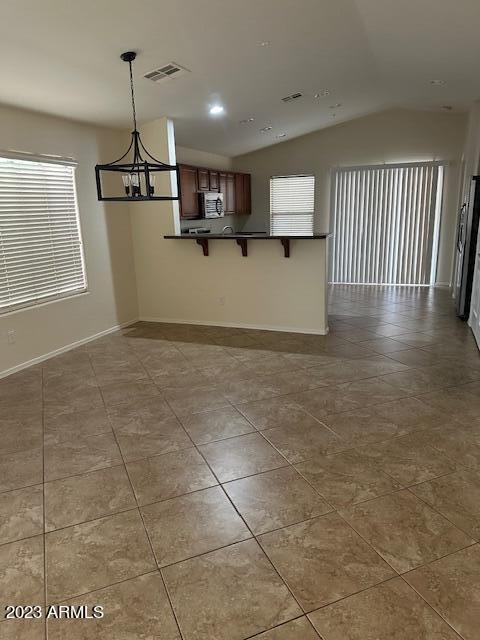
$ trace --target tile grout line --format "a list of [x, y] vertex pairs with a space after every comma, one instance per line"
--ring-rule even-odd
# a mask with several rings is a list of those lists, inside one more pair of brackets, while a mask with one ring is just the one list
[[[279, 624], [272, 627], [265, 631], [261, 631], [259, 634], [255, 633], [254, 635], [250, 635], [246, 637], [240, 640], [255, 640], [259, 635], [263, 635], [265, 633], [269, 633], [278, 629], [290, 623], [301, 619], [306, 618], [306, 614], [302, 611], [302, 615], [297, 616]], [[309, 625], [313, 628], [312, 623], [308, 620]]]
[[[47, 559], [46, 536], [46, 506], [45, 483], [45, 399], [44, 395], [45, 391], [44, 384], [44, 369], [42, 365], [41, 370], [42, 405], [42, 508], [43, 514], [42, 521], [43, 529], [42, 533], [43, 547], [43, 588], [43, 596], [44, 600], [43, 607], [47, 607]], [[44, 616], [43, 625], [43, 631], [46, 640], [48, 640], [48, 631], [46, 618]]]
[[[102, 391], [101, 393], [102, 399], [104, 403], [105, 411], [109, 420], [115, 442], [123, 462], [123, 466], [128, 479], [133, 496], [136, 503], [136, 509], [143, 527], [143, 530], [149, 546], [156, 569], [156, 573], [158, 573], [162, 582], [172, 615], [176, 625], [180, 638], [184, 638], [183, 634], [180, 627], [175, 610], [162, 573], [158, 566], [156, 555], [153, 547], [149, 533], [146, 526], [142, 512], [138, 503], [137, 496], [126, 465], [122, 451], [118, 442], [117, 436], [114, 429], [109, 414]], [[96, 376], [95, 371], [94, 374]]]
[[408, 574], [417, 570], [427, 567], [437, 561], [454, 555], [459, 552], [473, 547], [479, 545], [476, 542], [475, 544], [464, 547], [446, 555], [431, 561], [423, 565], [414, 568], [400, 575], [400, 576], [405, 583], [409, 587], [423, 600], [427, 607], [428, 607], [433, 611], [463, 640], [467, 640], [465, 636], [464, 636], [448, 621], [446, 617], [430, 603], [414, 585], [409, 583], [406, 577]]
[[[454, 523], [449, 517], [445, 515], [434, 506], [429, 503], [420, 496], [419, 496], [411, 490], [412, 487], [419, 486], [426, 483], [434, 481], [438, 479], [447, 477], [455, 473], [460, 470], [458, 469], [453, 470], [453, 471], [420, 483], [406, 487], [405, 490], [419, 500], [429, 508], [440, 516], [452, 525], [456, 529], [463, 533], [470, 539], [474, 541], [472, 544], [476, 544], [480, 542], [480, 540], [478, 540], [471, 535], [460, 526]], [[467, 547], [473, 545], [466, 545]], [[445, 555], [451, 555], [450, 553]]]
[[[56, 605], [87, 596], [91, 594], [99, 592], [110, 588], [145, 576], [158, 574], [158, 568], [153, 568], [152, 570], [119, 580], [112, 582], [107, 585], [103, 586], [84, 592], [73, 595], [65, 598], [61, 598], [50, 604]], [[54, 622], [58, 620], [53, 618]]]
[[[217, 475], [203, 454], [194, 443], [194, 447], [202, 458], [216, 480], [226, 498], [251, 535], [251, 539], [253, 539], [261, 550], [265, 558], [289, 593], [300, 609], [303, 613], [303, 608], [290, 588], [264, 550], [257, 537], [252, 530], [245, 519], [237, 508], [220, 481]], [[225, 546], [224, 548], [228, 548], [228, 547], [239, 543], [237, 542]], [[205, 555], [213, 552], [217, 550], [217, 549], [205, 553], [200, 555]], [[281, 468], [286, 468], [286, 466], [291, 466], [287, 459], [287, 465]]]
[[478, 544], [476, 541], [468, 544], [443, 555], [427, 561], [415, 567], [404, 572], [401, 572], [394, 568], [387, 559], [382, 556], [373, 546], [370, 542], [364, 538], [362, 534], [351, 524], [347, 521], [341, 513], [337, 513], [353, 530], [356, 533], [370, 546], [381, 559], [388, 564], [397, 575], [394, 577], [401, 577], [405, 574], [411, 571], [425, 567], [434, 562], [442, 559], [449, 556], [453, 555], [459, 551], [472, 547]]

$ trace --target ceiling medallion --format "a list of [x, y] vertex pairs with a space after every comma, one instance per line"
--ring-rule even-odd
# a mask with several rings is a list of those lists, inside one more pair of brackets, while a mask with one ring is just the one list
[[[132, 64], [136, 57], [136, 52], [129, 51], [122, 54], [121, 59], [129, 64], [131, 95], [133, 119], [133, 129], [130, 144], [125, 154], [118, 159], [108, 164], [99, 164], [95, 166], [97, 192], [98, 200], [105, 201], [127, 201], [131, 202], [148, 201], [165, 201], [178, 200], [179, 196], [160, 196], [156, 191], [155, 179], [158, 172], [176, 172], [178, 194], [180, 189], [178, 165], [172, 165], [161, 162], [149, 153], [143, 144], [137, 127]], [[119, 188], [123, 185], [123, 192], [117, 196], [104, 196], [102, 189], [102, 177], [107, 172], [120, 173], [121, 179], [118, 183]]]

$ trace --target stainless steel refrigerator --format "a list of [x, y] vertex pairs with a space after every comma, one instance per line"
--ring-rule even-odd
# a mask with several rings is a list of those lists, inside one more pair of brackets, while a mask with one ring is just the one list
[[469, 316], [476, 255], [476, 249], [480, 215], [480, 176], [474, 176], [472, 180], [469, 198], [469, 201], [463, 205], [460, 213], [457, 230], [457, 246], [458, 284], [456, 299], [456, 303], [457, 315], [466, 321]]

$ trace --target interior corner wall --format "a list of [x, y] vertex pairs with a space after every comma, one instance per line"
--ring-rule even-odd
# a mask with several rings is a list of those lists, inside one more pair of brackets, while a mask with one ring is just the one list
[[315, 210], [315, 230], [321, 232], [330, 231], [330, 171], [331, 167], [436, 160], [445, 161], [447, 165], [445, 176], [437, 275], [437, 284], [451, 284], [452, 268], [459, 188], [459, 170], [467, 119], [465, 114], [394, 109], [349, 121], [256, 151], [233, 159], [234, 169], [251, 172], [252, 176], [252, 214], [244, 230], [269, 230], [269, 178], [273, 175], [304, 173], [314, 173], [316, 179]]
[[[1, 149], [71, 157], [77, 161], [76, 182], [80, 221], [83, 239], [88, 283], [88, 293], [0, 315], [0, 377], [52, 354], [83, 342], [94, 336], [135, 320], [138, 315], [138, 311], [131, 231], [128, 207], [122, 203], [102, 203], [97, 200], [94, 167], [98, 162], [107, 162], [119, 156], [128, 144], [128, 135], [115, 130], [96, 127], [14, 108], [1, 106], [0, 111], [0, 141]], [[16, 341], [11, 345], [7, 339], [7, 331], [14, 329]]]

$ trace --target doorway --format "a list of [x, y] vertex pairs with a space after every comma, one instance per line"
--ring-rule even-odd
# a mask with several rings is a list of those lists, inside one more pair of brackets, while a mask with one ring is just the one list
[[335, 283], [358, 284], [428, 285], [435, 284], [443, 187], [443, 165], [436, 162], [425, 162], [351, 167], [334, 169], [332, 176], [332, 219], [334, 232], [331, 255], [331, 281]]

